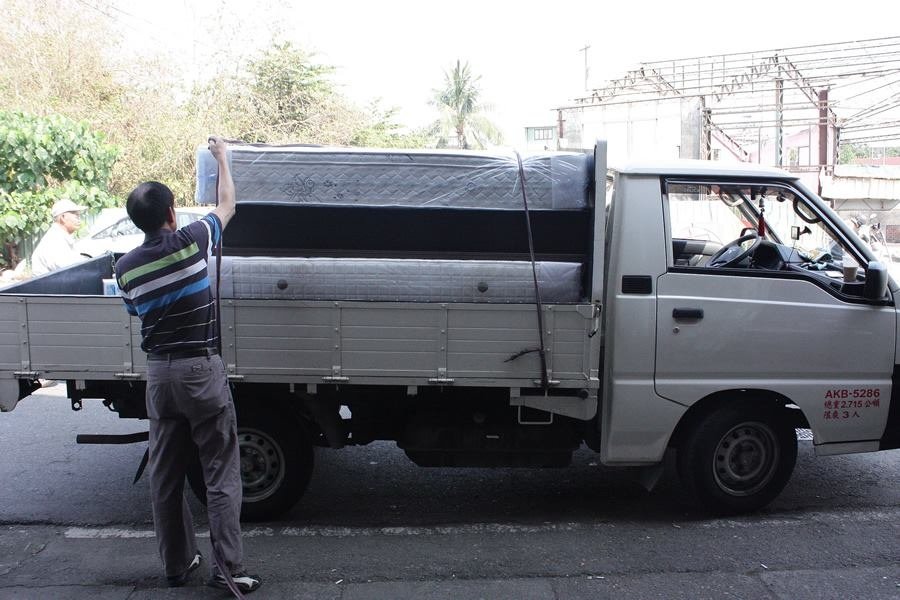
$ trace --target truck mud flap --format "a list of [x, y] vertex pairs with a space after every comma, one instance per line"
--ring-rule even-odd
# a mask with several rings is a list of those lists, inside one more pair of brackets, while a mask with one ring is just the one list
[[[76, 444], [95, 444], [112, 445], [136, 443], [149, 441], [149, 432], [138, 432], [130, 434], [80, 434], [76, 435]], [[143, 455], [133, 480], [133, 484], [137, 483], [141, 477], [149, 461], [149, 447]]]
[[149, 440], [149, 432], [138, 432], [130, 434], [80, 434], [76, 435], [76, 444], [98, 444], [111, 445], [137, 443]]

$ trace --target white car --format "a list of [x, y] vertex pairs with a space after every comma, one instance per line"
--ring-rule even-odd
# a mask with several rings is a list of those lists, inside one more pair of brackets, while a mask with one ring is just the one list
[[[119, 254], [127, 252], [141, 244], [144, 239], [144, 234], [131, 220], [123, 208], [104, 209], [96, 219], [86, 235], [76, 241], [75, 248], [81, 254], [87, 257], [95, 257], [108, 252]], [[212, 207], [184, 207], [175, 209], [178, 228], [198, 220], [210, 211]]]

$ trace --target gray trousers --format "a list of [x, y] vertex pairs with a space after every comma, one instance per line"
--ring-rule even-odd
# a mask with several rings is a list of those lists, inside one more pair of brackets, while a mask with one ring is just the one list
[[166, 576], [182, 575], [198, 550], [191, 514], [184, 493], [186, 470], [194, 444], [198, 449], [207, 491], [207, 505], [210, 534], [219, 547], [222, 558], [233, 573], [241, 570], [243, 558], [239, 518], [242, 495], [235, 411], [221, 356], [215, 355], [171, 360], [148, 360], [146, 405], [150, 422], [149, 441], [149, 464], [150, 491], [157, 541]]

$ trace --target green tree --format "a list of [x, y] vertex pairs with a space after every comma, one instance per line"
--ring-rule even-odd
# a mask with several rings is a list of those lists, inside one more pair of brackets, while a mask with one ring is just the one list
[[395, 121], [395, 109], [383, 109], [377, 99], [364, 108], [359, 107], [345, 97], [333, 81], [334, 67], [316, 62], [313, 55], [287, 42], [276, 43], [248, 59], [246, 69], [236, 75], [226, 75], [208, 82], [196, 91], [190, 103], [192, 112], [199, 114], [207, 110], [219, 114], [213, 119], [225, 124], [225, 130], [233, 132], [235, 137], [248, 142], [277, 143], [300, 143], [331, 145], [362, 145], [388, 147], [422, 147], [427, 140], [422, 132], [404, 133]]
[[[335, 68], [317, 63], [314, 56], [288, 43], [273, 43], [263, 51], [254, 51], [260, 30], [246, 25], [264, 14], [256, 3], [244, 12], [222, 5], [208, 9], [215, 14], [197, 20], [218, 43], [197, 45], [191, 65], [203, 65], [204, 81], [187, 82], [184, 57], [162, 43], [148, 45], [141, 50], [121, 44], [119, 0], [104, 0], [89, 3], [66, 0], [4, 0], [4, 17], [0, 22], [0, 109], [50, 117], [57, 115], [88, 124], [91, 131], [100, 132], [119, 152], [106, 181], [109, 192], [123, 198], [138, 182], [153, 179], [166, 182], [172, 189], [179, 205], [193, 203], [195, 153], [210, 133], [251, 142], [345, 145], [366, 144], [397, 147], [424, 144], [422, 136], [402, 133], [393, 120], [393, 112], [360, 108], [348, 100], [333, 80]], [[278, 0], [268, 0], [262, 4], [274, 12], [282, 5]]]
[[[481, 78], [473, 73], [468, 64], [457, 60], [454, 69], [444, 72], [444, 88], [435, 91], [435, 96], [432, 102], [442, 113], [441, 119], [435, 124], [434, 130], [440, 133], [445, 145], [450, 131], [454, 133], [459, 148], [466, 149], [472, 147], [483, 148], [487, 142], [496, 144], [501, 142], [501, 136], [498, 130], [485, 115], [489, 107], [482, 102], [479, 84]], [[468, 137], [469, 132], [474, 139], [471, 144]]]
[[321, 117], [322, 107], [330, 105], [336, 93], [328, 77], [334, 68], [312, 62], [311, 55], [300, 49], [295, 48], [288, 42], [271, 46], [257, 59], [249, 61], [248, 70], [251, 77], [250, 87], [252, 101], [259, 115], [269, 128], [284, 132], [308, 132]]
[[850, 143], [851, 144], [841, 144], [840, 146], [838, 162], [840, 164], [851, 164], [855, 158], [865, 157], [868, 150], [867, 146], [854, 144]]
[[233, 112], [245, 116], [239, 128], [241, 138], [248, 141], [273, 143], [298, 142], [331, 145], [362, 145], [388, 147], [423, 146], [426, 138], [418, 133], [406, 134], [401, 132], [401, 127], [394, 122], [395, 109], [382, 109], [377, 99], [364, 109], [356, 106], [343, 95], [333, 81], [334, 67], [315, 62], [312, 54], [286, 43], [275, 43], [256, 57], [250, 59], [247, 68], [247, 81], [235, 85], [247, 91], [247, 110]]
[[853, 163], [854, 159], [874, 159], [900, 156], [900, 147], [892, 147], [872, 146], [865, 144], [844, 143], [840, 145], [838, 164], [848, 164]]
[[61, 114], [77, 120], [88, 120], [95, 128], [115, 118], [124, 89], [122, 67], [115, 58], [121, 54], [116, 46], [121, 37], [109, 28], [109, 21], [83, 3], [75, 4], [66, 0], [3, 0], [4, 17], [0, 22], [0, 103], [34, 114]]
[[358, 129], [349, 143], [352, 146], [357, 146], [387, 148], [421, 148], [426, 146], [429, 137], [426, 129], [404, 132], [401, 126], [395, 122], [396, 108], [383, 109], [378, 100], [374, 100], [362, 114], [364, 118]]
[[50, 206], [58, 199], [66, 197], [79, 204], [95, 209], [115, 205], [116, 201], [107, 191], [107, 183], [117, 152], [116, 148], [106, 143], [103, 135], [91, 131], [87, 124], [75, 122], [62, 116], [41, 117], [20, 112], [0, 112], [0, 233], [4, 246], [6, 264], [16, 262], [16, 248], [21, 241], [35, 236], [45, 230], [50, 220]]
[[114, 13], [108, 2], [74, 3], [69, 0], [4, 0], [4, 18], [0, 23], [0, 109], [50, 117], [61, 116], [88, 124], [91, 131], [103, 132], [106, 140], [118, 148], [118, 156], [105, 183], [114, 194], [124, 196], [142, 179], [151, 178], [167, 181], [183, 179], [186, 184], [175, 187], [186, 188], [191, 178], [181, 165], [191, 161], [192, 154], [181, 153], [182, 139], [189, 127], [176, 99], [183, 96], [183, 75], [163, 56], [140, 57], [125, 51], [118, 45], [124, 37], [113, 29], [114, 20], [109, 15]]

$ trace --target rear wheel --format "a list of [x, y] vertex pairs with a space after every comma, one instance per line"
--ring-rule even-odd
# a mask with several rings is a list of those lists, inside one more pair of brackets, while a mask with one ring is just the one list
[[[237, 430], [243, 491], [243, 501], [241, 511], [242, 520], [257, 521], [275, 518], [293, 507], [305, 491], [312, 473], [314, 460], [313, 449], [309, 433], [300, 423], [274, 411], [254, 409], [239, 410]], [[188, 482], [193, 492], [202, 503], [206, 504], [206, 488], [198, 459], [194, 461], [188, 470]]]
[[742, 402], [734, 405], [727, 405], [708, 415], [695, 424], [678, 449], [678, 470], [682, 483], [695, 503], [716, 513], [727, 514], [754, 511], [767, 505], [781, 492], [789, 479], [795, 465], [797, 453], [796, 435], [792, 424], [775, 410]]

